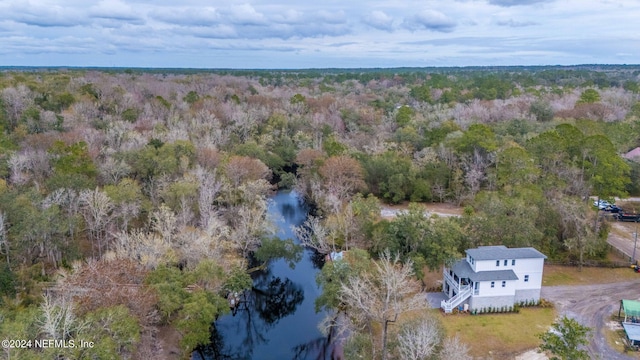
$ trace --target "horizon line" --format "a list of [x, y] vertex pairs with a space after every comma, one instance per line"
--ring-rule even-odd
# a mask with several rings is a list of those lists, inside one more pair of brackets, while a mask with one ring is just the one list
[[640, 67], [640, 63], [635, 64], [601, 63], [585, 63], [581, 64], [564, 65], [558, 64], [534, 65], [478, 65], [444, 66], [437, 65], [425, 66], [407, 66], [371, 67], [326, 67], [322, 68], [318, 67], [300, 68], [219, 68], [197, 67], [171, 67], [141, 66], [95, 66], [73, 65], [0, 65], [0, 70], [33, 70], [44, 69], [48, 70], [52, 69], [61, 70], [69, 69], [78, 70], [152, 70], [156, 71], [163, 70], [214, 71], [281, 71], [285, 72], [300, 71], [327, 71], [331, 70], [346, 71], [354, 71], [367, 70], [371, 71], [398, 70], [442, 69], [499, 69], [522, 68], [576, 68], [599, 67]]

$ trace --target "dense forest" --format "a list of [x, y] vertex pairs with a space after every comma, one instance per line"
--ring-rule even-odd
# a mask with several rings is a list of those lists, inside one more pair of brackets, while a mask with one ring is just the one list
[[[179, 330], [182, 356], [209, 342], [209, 327], [216, 317], [230, 310], [225, 296], [252, 287], [249, 272], [274, 258], [289, 256], [295, 249], [291, 242], [273, 241], [273, 221], [266, 215], [270, 195], [278, 188], [294, 188], [314, 207], [313, 215], [296, 232], [305, 245], [325, 254], [335, 250], [351, 250], [349, 269], [327, 263], [318, 279], [325, 291], [316, 304], [318, 308], [348, 310], [355, 325], [385, 324], [389, 313], [375, 315], [357, 312], [354, 289], [381, 286], [382, 279], [398, 276], [401, 281], [413, 281], [427, 267], [434, 270], [478, 245], [534, 246], [556, 261], [605, 259], [608, 225], [599, 220], [589, 196], [607, 199], [640, 194], [640, 164], [620, 156], [640, 145], [640, 66], [583, 66], [579, 67], [531, 67], [276, 71], [97, 69], [5, 69], [0, 74], [0, 280], [1, 310], [0, 333], [7, 339], [93, 340], [94, 348], [5, 349], [2, 358], [157, 358], [157, 329], [166, 325]], [[379, 218], [381, 204], [448, 202], [465, 207], [463, 217], [425, 217], [420, 207], [413, 204], [393, 222]], [[386, 325], [380, 340], [374, 332], [359, 332], [345, 351], [370, 357], [412, 357], [386, 345]], [[400, 327], [395, 342], [411, 341], [411, 333], [425, 323]], [[433, 343], [443, 357], [456, 349], [456, 342], [443, 340], [444, 347]]]

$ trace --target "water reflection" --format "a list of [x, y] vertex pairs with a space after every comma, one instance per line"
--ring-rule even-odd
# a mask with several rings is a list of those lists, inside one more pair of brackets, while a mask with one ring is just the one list
[[[253, 307], [260, 317], [266, 324], [270, 325], [278, 322], [278, 320], [295, 312], [296, 308], [304, 300], [304, 295], [301, 287], [295, 284], [288, 278], [283, 280], [278, 277], [274, 277], [266, 281], [266, 287], [259, 283], [255, 285], [252, 294], [254, 299], [253, 303]], [[256, 283], [261, 280], [255, 280]]]
[[332, 343], [334, 333], [333, 328], [328, 337], [320, 337], [303, 344], [298, 345], [293, 348], [293, 360], [314, 359], [322, 360], [327, 359], [341, 359], [341, 349], [340, 349]]
[[297, 206], [295, 206], [290, 203], [285, 203], [280, 205], [279, 209], [280, 213], [285, 220], [289, 222], [295, 221], [297, 213]]
[[321, 270], [325, 262], [325, 255], [322, 254], [314, 251], [310, 253], [310, 260], [313, 266], [317, 271]]
[[[314, 301], [321, 292], [315, 282], [315, 278], [323, 258], [309, 250], [305, 250], [304, 254], [293, 270], [285, 260], [278, 260], [271, 263], [266, 271], [254, 274], [254, 282], [252, 291], [245, 293], [245, 299], [240, 303], [236, 313], [224, 316], [213, 324], [211, 334], [211, 343], [194, 351], [191, 359], [299, 359], [338, 359], [331, 344], [331, 337], [326, 337], [319, 331], [317, 326], [325, 314], [315, 312]], [[279, 192], [274, 196], [269, 209], [277, 220], [279, 231], [278, 235], [281, 239], [294, 238], [291, 227], [301, 225], [307, 217], [308, 209], [295, 193]]]
[[[257, 347], [269, 344], [269, 338], [265, 335], [277, 324], [279, 320], [294, 313], [298, 305], [304, 301], [304, 294], [302, 288], [290, 280], [272, 276], [267, 270], [254, 280], [253, 290], [245, 293], [242, 300], [232, 315], [233, 321], [219, 321], [214, 324], [211, 336], [211, 342], [208, 346], [197, 349], [193, 359], [254, 359], [252, 350]], [[223, 334], [236, 334], [231, 341], [225, 341]]]

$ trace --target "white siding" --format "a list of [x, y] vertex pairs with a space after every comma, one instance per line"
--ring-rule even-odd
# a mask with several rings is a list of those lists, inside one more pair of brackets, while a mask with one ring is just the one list
[[472, 267], [475, 272], [485, 271], [502, 270], [504, 269], [501, 267], [496, 267], [495, 262], [497, 260], [487, 260], [477, 261], [476, 259], [475, 264], [475, 268], [473, 265]]
[[[519, 262], [524, 259], [515, 259], [516, 261], [515, 266], [511, 264], [514, 259], [494, 259], [492, 260], [475, 261], [476, 267], [472, 266], [475, 272], [485, 271], [506, 270], [514, 270], [519, 266]], [[496, 266], [496, 261], [499, 261], [499, 266]], [[507, 264], [505, 267], [504, 262], [506, 260], [507, 260]]]
[[[516, 290], [521, 290], [540, 289], [541, 285], [544, 262], [544, 258], [538, 258], [534, 259], [515, 259], [515, 265], [512, 265], [514, 259], [508, 259], [507, 266], [504, 266], [504, 259], [500, 259], [500, 266], [496, 266], [496, 260], [491, 260], [475, 261], [474, 271], [478, 272], [483, 271], [506, 270], [513, 270], [519, 280], [506, 280], [506, 288], [502, 288], [502, 280], [495, 280], [495, 287], [492, 289], [490, 285], [491, 281], [484, 281], [480, 282], [480, 287], [479, 294], [473, 296], [495, 296], [514, 295]], [[525, 275], [528, 275], [528, 281], [525, 283]]]
[[[514, 259], [501, 259], [491, 260], [475, 261], [475, 265], [470, 265], [475, 272], [502, 270], [513, 270], [518, 277], [518, 288], [526, 289], [539, 288], [541, 287], [542, 275], [544, 262], [544, 258], [536, 258], [534, 259], [515, 259], [515, 265], [512, 265]], [[524, 275], [529, 275], [529, 282], [524, 282]], [[506, 267], [504, 264], [504, 260], [508, 260]], [[496, 261], [499, 260], [499, 266], [496, 266]]]
[[495, 296], [504, 296], [509, 295], [513, 296], [515, 293], [517, 281], [513, 280], [506, 280], [505, 287], [502, 287], [502, 280], [494, 280], [495, 284], [494, 288], [491, 288], [491, 281], [484, 281], [480, 282], [480, 287], [478, 295], [473, 295], [474, 297]]
[[[544, 259], [540, 258], [538, 259], [518, 259], [516, 262], [516, 267], [514, 271], [518, 277], [517, 289], [541, 289], [542, 276], [543, 272]], [[525, 275], [529, 275], [529, 281], [525, 283]]]

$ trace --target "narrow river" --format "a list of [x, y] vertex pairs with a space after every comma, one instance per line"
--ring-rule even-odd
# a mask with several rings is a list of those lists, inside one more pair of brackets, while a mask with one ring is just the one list
[[[272, 261], [267, 270], [254, 274], [253, 290], [247, 293], [246, 301], [240, 305], [235, 313], [223, 316], [215, 322], [212, 332], [210, 345], [198, 352], [193, 353], [192, 360], [212, 359], [335, 359], [332, 353], [335, 349], [317, 328], [325, 313], [315, 313], [314, 302], [321, 292], [316, 284], [315, 277], [319, 270], [317, 260], [314, 266], [314, 253], [310, 250], [305, 250], [301, 259], [293, 269], [283, 260]], [[303, 223], [308, 215], [308, 209], [295, 192], [279, 191], [272, 199], [269, 212], [276, 220], [278, 231], [277, 236], [282, 239], [292, 238], [297, 242], [290, 226], [297, 226]]]

